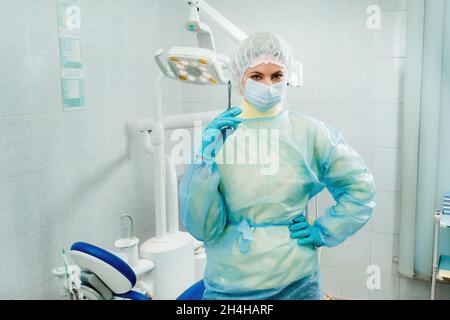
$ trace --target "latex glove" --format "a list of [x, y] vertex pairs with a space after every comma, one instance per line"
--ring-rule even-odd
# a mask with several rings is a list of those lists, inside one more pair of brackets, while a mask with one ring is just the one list
[[300, 239], [297, 241], [298, 245], [305, 246], [312, 245], [317, 248], [323, 246], [324, 242], [319, 232], [315, 226], [310, 224], [307, 220], [303, 214], [293, 220], [293, 221], [289, 227], [289, 231], [291, 232], [291, 238], [296, 239]]
[[238, 126], [242, 121], [242, 120], [235, 118], [237, 116], [242, 113], [242, 108], [235, 107], [222, 113], [208, 124], [203, 131], [202, 138], [202, 145], [200, 153], [201, 158], [206, 161], [213, 161], [226, 139], [232, 132], [232, 130], [236, 130]]

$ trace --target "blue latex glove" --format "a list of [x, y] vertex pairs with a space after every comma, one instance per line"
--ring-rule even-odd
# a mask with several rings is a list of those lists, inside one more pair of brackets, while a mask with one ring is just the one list
[[213, 161], [215, 158], [226, 139], [232, 132], [232, 130], [236, 130], [238, 126], [242, 121], [242, 120], [235, 118], [237, 116], [242, 113], [242, 108], [235, 107], [222, 113], [208, 124], [203, 131], [202, 138], [202, 147], [200, 153], [201, 156], [204, 161]]
[[298, 245], [305, 246], [312, 245], [317, 248], [323, 246], [324, 242], [320, 234], [315, 226], [310, 224], [307, 220], [303, 214], [293, 220], [293, 221], [289, 227], [291, 234], [291, 238], [296, 239], [300, 239], [297, 241]]

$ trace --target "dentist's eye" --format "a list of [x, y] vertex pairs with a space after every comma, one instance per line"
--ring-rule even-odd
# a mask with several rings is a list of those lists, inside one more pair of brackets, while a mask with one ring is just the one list
[[276, 74], [272, 76], [272, 80], [280, 81], [281, 80], [285, 77], [284, 76], [283, 74]]
[[262, 79], [263, 78], [259, 75], [255, 75], [251, 76], [252, 79], [256, 81], [258, 81]]

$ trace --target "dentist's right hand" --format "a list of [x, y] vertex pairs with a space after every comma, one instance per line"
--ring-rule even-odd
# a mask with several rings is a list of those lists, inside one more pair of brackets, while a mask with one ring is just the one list
[[239, 124], [243, 121], [235, 117], [242, 113], [242, 109], [238, 107], [235, 107], [222, 113], [208, 124], [203, 131], [202, 138], [201, 157], [203, 161], [210, 162], [214, 161], [215, 158], [226, 139], [229, 135], [231, 131], [230, 129], [236, 130]]

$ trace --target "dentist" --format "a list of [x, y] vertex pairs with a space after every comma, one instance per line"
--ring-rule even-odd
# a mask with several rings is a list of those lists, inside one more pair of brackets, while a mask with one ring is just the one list
[[[268, 33], [259, 33], [251, 36], [242, 43], [232, 62], [232, 71], [244, 97], [241, 108], [234, 108], [223, 113], [204, 128], [201, 149], [195, 155], [196, 162], [190, 166], [181, 183], [179, 194], [183, 224], [194, 237], [204, 242], [207, 252], [207, 263], [204, 281], [205, 287], [204, 299], [318, 299], [322, 297], [318, 260], [318, 248], [322, 246], [332, 247], [340, 244], [364, 226], [371, 216], [374, 206], [375, 186], [372, 174], [359, 155], [347, 143], [339, 131], [314, 118], [289, 110], [284, 103], [293, 64], [291, 48], [278, 36]], [[260, 173], [265, 163], [224, 163], [215, 160], [232, 148], [243, 159], [250, 159], [254, 150], [241, 138], [250, 132], [256, 133], [259, 144], [265, 144], [276, 151], [277, 171], [269, 175]], [[304, 213], [309, 201], [326, 187], [337, 203], [326, 209], [322, 216], [313, 222], [307, 220]], [[261, 133], [275, 131], [276, 135]]]

